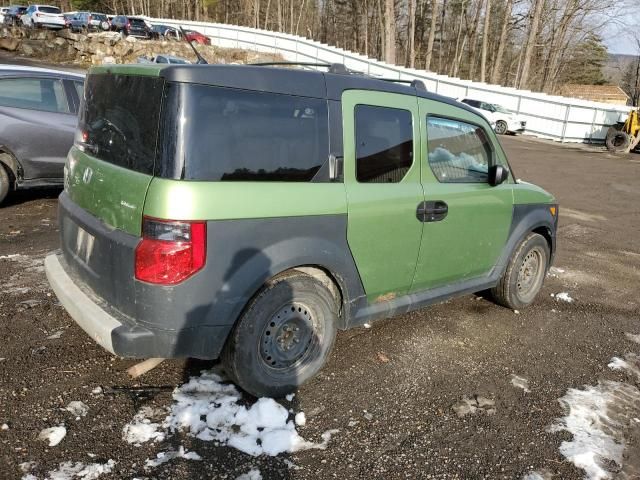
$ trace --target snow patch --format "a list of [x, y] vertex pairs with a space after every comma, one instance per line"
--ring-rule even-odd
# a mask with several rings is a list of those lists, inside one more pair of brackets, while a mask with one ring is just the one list
[[176, 458], [181, 458], [190, 460], [194, 460], [198, 461], [202, 459], [196, 452], [190, 451], [186, 451], [184, 447], [181, 445], [178, 451], [173, 451], [161, 452], [157, 454], [156, 459], [147, 459], [145, 462], [145, 469], [154, 468], [162, 464], [170, 461]]
[[158, 411], [148, 406], [144, 406], [135, 414], [131, 422], [123, 427], [123, 440], [138, 446], [151, 440], [155, 442], [163, 441], [166, 437], [165, 433], [162, 429], [162, 425], [151, 421], [148, 417], [153, 417], [157, 416]]
[[[115, 461], [110, 459], [107, 463], [103, 464], [95, 463], [86, 465], [81, 462], [65, 462], [60, 464], [58, 469], [49, 471], [46, 480], [71, 480], [75, 479], [90, 480], [95, 480], [103, 474], [107, 474], [111, 473], [116, 463]], [[34, 474], [28, 474], [22, 477], [22, 480], [39, 480]], [[21, 468], [25, 471], [25, 464], [29, 470], [35, 466], [34, 461], [29, 463], [21, 464]]]
[[74, 415], [74, 416], [79, 417], [84, 417], [89, 412], [89, 408], [86, 404], [81, 401], [71, 401], [65, 409]]
[[561, 292], [555, 295], [555, 299], [558, 300], [563, 301], [568, 303], [572, 303], [574, 300], [569, 294], [568, 292]]
[[514, 387], [522, 389], [526, 393], [530, 392], [529, 385], [529, 380], [523, 377], [513, 374], [510, 375], [511, 383]]
[[550, 432], [567, 431], [573, 435], [572, 441], [563, 441], [560, 447], [561, 454], [567, 459], [586, 472], [585, 479], [596, 480], [611, 478], [613, 473], [621, 468], [625, 446], [623, 433], [626, 426], [640, 414], [640, 390], [632, 385], [610, 381], [603, 381], [594, 386], [587, 386], [582, 389], [570, 389], [559, 401], [567, 413], [565, 417], [559, 419], [551, 426]]
[[624, 358], [613, 357], [608, 365], [608, 367], [614, 370], [625, 370], [629, 373], [635, 375], [640, 382], [640, 356], [634, 353], [627, 353]]
[[304, 412], [300, 412], [296, 414], [294, 420], [296, 425], [300, 426], [304, 426], [306, 423], [306, 416]]
[[263, 454], [274, 456], [284, 452], [294, 452], [310, 449], [325, 449], [331, 437], [337, 430], [325, 431], [322, 443], [314, 443], [306, 440], [298, 434], [294, 421], [289, 420], [289, 410], [271, 398], [261, 398], [249, 406], [240, 405], [241, 395], [234, 385], [224, 383], [221, 377], [209, 371], [203, 371], [200, 376], [193, 377], [186, 383], [174, 390], [173, 395], [174, 402], [167, 416], [161, 424], [152, 422], [148, 410], [141, 409], [123, 430], [123, 439], [130, 443], [140, 444], [150, 440], [160, 441], [176, 431], [185, 431], [190, 435], [204, 441], [214, 441], [237, 449], [250, 455], [257, 456]]
[[527, 473], [522, 479], [523, 480], [552, 480], [553, 476], [553, 474], [547, 470], [546, 469], [541, 472], [535, 471]]
[[237, 480], [262, 480], [262, 476], [260, 471], [256, 469], [253, 469], [248, 472], [243, 474], [242, 474], [235, 479]]
[[51, 447], [58, 445], [63, 439], [66, 435], [67, 431], [64, 426], [59, 426], [57, 427], [51, 427], [43, 430], [38, 434], [38, 439], [44, 441], [48, 441]]

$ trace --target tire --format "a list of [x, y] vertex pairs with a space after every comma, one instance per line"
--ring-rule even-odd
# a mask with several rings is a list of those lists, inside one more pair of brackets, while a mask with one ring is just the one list
[[543, 236], [535, 233], [530, 233], [515, 250], [503, 275], [499, 282], [490, 292], [494, 300], [499, 304], [511, 309], [521, 309], [529, 305], [534, 301], [542, 286], [549, 265], [550, 251], [547, 241]]
[[508, 131], [508, 126], [506, 122], [502, 120], [500, 120], [496, 122], [495, 132], [498, 134], [503, 135], [507, 133]]
[[0, 206], [4, 200], [7, 196], [9, 192], [11, 187], [11, 183], [9, 175], [4, 165], [0, 163]]
[[610, 129], [608, 133], [605, 141], [607, 149], [611, 152], [621, 152], [626, 150], [629, 146], [631, 142], [631, 138], [626, 132], [615, 130]]
[[317, 279], [302, 273], [293, 273], [272, 280], [251, 300], [226, 341], [221, 358], [225, 371], [231, 380], [247, 392], [257, 397], [270, 397], [279, 398], [294, 391], [313, 376], [324, 366], [334, 344], [339, 307], [337, 301], [329, 289]]

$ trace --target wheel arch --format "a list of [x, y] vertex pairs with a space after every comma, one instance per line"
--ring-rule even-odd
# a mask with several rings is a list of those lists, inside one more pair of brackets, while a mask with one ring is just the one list
[[511, 229], [505, 246], [496, 266], [498, 276], [502, 275], [507, 267], [513, 253], [524, 239], [528, 235], [533, 232], [542, 235], [548, 243], [551, 257], [549, 263], [549, 267], [552, 263], [556, 248], [556, 240], [557, 218], [552, 216], [549, 210], [549, 204], [519, 204], [514, 206]]

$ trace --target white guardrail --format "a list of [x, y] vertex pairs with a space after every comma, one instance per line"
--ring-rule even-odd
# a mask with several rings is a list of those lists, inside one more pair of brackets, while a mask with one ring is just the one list
[[429, 91], [453, 98], [470, 97], [501, 105], [523, 117], [527, 122], [527, 134], [563, 142], [584, 142], [603, 143], [609, 126], [616, 123], [622, 114], [626, 115], [632, 108], [540, 93], [460, 79], [425, 71], [392, 65], [358, 54], [302, 37], [270, 31], [224, 24], [184, 21], [169, 19], [146, 18], [151, 23], [178, 26], [195, 29], [208, 36], [215, 46], [281, 54], [288, 61], [341, 63], [350, 69], [376, 76], [406, 80], [421, 79]]

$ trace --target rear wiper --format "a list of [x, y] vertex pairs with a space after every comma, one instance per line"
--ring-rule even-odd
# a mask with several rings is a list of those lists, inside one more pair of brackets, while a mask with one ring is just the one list
[[196, 63], [199, 64], [208, 64], [208, 63], [201, 55], [197, 50], [193, 44], [187, 40], [186, 32], [182, 26], [179, 27], [183, 37], [188, 44], [190, 45], [194, 52], [198, 60]]

